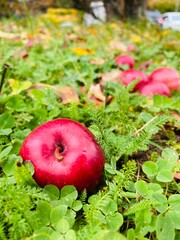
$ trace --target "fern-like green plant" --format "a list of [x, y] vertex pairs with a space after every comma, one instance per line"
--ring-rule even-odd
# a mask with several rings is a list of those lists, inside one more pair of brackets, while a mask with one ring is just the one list
[[116, 171], [116, 173], [110, 181], [107, 181], [107, 184], [109, 188], [109, 193], [112, 199], [113, 199], [117, 202], [119, 206], [121, 206], [122, 200], [123, 198], [127, 196], [127, 194], [132, 195], [134, 198], [134, 193], [129, 193], [130, 184], [133, 183], [135, 176], [137, 172], [137, 166], [135, 161], [134, 160], [130, 160], [132, 161], [129, 161], [125, 164], [123, 164], [122, 168], [120, 171]]
[[148, 199], [144, 199], [140, 200], [140, 201], [136, 203], [131, 206], [130, 207], [124, 214], [124, 216], [132, 215], [139, 211], [146, 209], [150, 209], [152, 206], [152, 201]]
[[7, 237], [3, 239], [18, 240], [31, 235], [36, 227], [38, 226], [39, 220], [36, 216], [34, 211], [39, 200], [49, 200], [49, 197], [39, 188], [34, 188], [26, 186], [21, 186], [14, 184], [8, 184], [4, 182], [1, 187], [0, 192], [0, 205], [1, 236]]

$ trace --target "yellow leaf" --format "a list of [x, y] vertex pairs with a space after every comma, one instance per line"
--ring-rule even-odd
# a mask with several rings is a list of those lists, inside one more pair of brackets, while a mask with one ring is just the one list
[[118, 27], [119, 26], [115, 23], [111, 23], [110, 26], [110, 28], [114, 29]]
[[79, 47], [78, 47], [76, 48], [75, 48], [72, 50], [73, 52], [74, 53], [78, 56], [84, 56], [90, 54], [90, 51], [87, 49]]
[[140, 37], [136, 35], [132, 36], [130, 40], [135, 43], [138, 43], [142, 42], [142, 41], [141, 37]]
[[30, 81], [27, 81], [21, 82], [17, 80], [13, 79], [9, 79], [8, 81], [12, 89], [12, 94], [14, 95], [18, 94], [23, 91], [28, 89], [32, 84]]

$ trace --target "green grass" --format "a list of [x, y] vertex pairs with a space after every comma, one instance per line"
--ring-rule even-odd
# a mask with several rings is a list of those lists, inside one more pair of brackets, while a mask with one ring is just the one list
[[[42, 16], [36, 17], [30, 17], [17, 20], [10, 19], [1, 21], [1, 30], [7, 33], [9, 31], [15, 36], [21, 36], [18, 41], [5, 38], [0, 38], [0, 71], [3, 76], [4, 64], [9, 64], [0, 96], [0, 239], [28, 239], [39, 240], [54, 239], [81, 240], [112, 239], [143, 240], [147, 239], [156, 240], [179, 240], [180, 189], [179, 180], [174, 178], [174, 173], [180, 170], [178, 161], [180, 149], [179, 138], [180, 124], [173, 116], [180, 113], [180, 92], [173, 92], [171, 98], [156, 95], [151, 99], [131, 92], [133, 85], [126, 87], [112, 81], [102, 82], [102, 75], [117, 69], [114, 60], [116, 56], [123, 53], [122, 46], [135, 45], [135, 50], [129, 53], [136, 61], [135, 68], [139, 68], [142, 62], [151, 61], [151, 65], [144, 71], [148, 74], [157, 67], [164, 66], [172, 67], [180, 71], [179, 61], [180, 57], [179, 33], [168, 30], [163, 31], [145, 22], [117, 22], [88, 28], [77, 23], [70, 27], [65, 28], [56, 23], [51, 22]], [[103, 181], [91, 197], [85, 191], [79, 194], [73, 186], [67, 186], [60, 190], [53, 186], [47, 186], [43, 189], [38, 186], [33, 179], [33, 167], [29, 164], [24, 165], [21, 158], [18, 154], [21, 144], [31, 130], [45, 122], [60, 117], [73, 119], [82, 123], [90, 129], [103, 149], [106, 157]], [[55, 91], [66, 86], [73, 87], [80, 99], [77, 103], [73, 97], [66, 105], [62, 101], [62, 94]], [[103, 88], [102, 93], [107, 101], [102, 101], [89, 97], [88, 93], [92, 85], [101, 82]], [[93, 63], [96, 59], [100, 64]], [[46, 87], [39, 86], [46, 83]]]

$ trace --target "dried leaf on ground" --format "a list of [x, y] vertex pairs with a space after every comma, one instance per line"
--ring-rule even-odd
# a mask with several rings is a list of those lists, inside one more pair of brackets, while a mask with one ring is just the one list
[[112, 42], [111, 40], [109, 47], [108, 45], [108, 49], [109, 51], [113, 50], [117, 50], [121, 52], [123, 52], [127, 51], [127, 48], [125, 44], [119, 41], [115, 40], [113, 40]]
[[99, 58], [101, 59], [92, 59], [90, 62], [91, 64], [100, 65], [104, 64], [106, 61], [104, 58]]
[[67, 86], [61, 86], [63, 87], [59, 87], [57, 88], [59, 95], [60, 98], [62, 103], [65, 104], [73, 102], [79, 102], [79, 97], [74, 88]]
[[14, 57], [15, 59], [19, 59], [23, 58], [24, 59], [28, 57], [29, 55], [27, 51], [26, 50], [26, 49], [20, 47], [19, 49], [18, 47], [14, 53]]
[[16, 37], [16, 35], [12, 33], [0, 31], [0, 38], [5, 39], [12, 39]]
[[180, 172], [178, 172], [174, 174], [174, 178], [180, 180]]
[[101, 77], [101, 83], [104, 84], [104, 82], [112, 82], [117, 83], [118, 81], [119, 76], [121, 71], [119, 70], [111, 70], [113, 71], [103, 73]]
[[0, 38], [5, 39], [11, 39], [15, 41], [18, 39], [27, 39], [28, 38], [28, 34], [24, 32], [18, 33], [14, 34], [16, 33], [6, 32], [0, 31]]
[[102, 88], [100, 84], [95, 84], [91, 86], [88, 93], [88, 98], [92, 100], [95, 98], [96, 99], [102, 102], [105, 102], [105, 96], [103, 94]]
[[40, 89], [49, 88], [54, 90], [57, 95], [57, 96], [61, 101], [61, 103], [65, 104], [74, 102], [78, 103], [79, 101], [79, 97], [77, 93], [73, 87], [67, 86], [59, 86], [44, 84], [33, 84], [29, 89], [29, 90], [34, 89]]

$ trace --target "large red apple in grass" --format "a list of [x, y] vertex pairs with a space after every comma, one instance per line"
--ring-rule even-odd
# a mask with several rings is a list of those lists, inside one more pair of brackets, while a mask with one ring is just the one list
[[37, 183], [42, 187], [48, 184], [52, 184], [60, 188], [66, 185], [74, 185], [81, 192], [84, 188], [89, 192], [93, 192], [101, 181], [103, 172], [105, 159], [103, 151], [95, 139], [94, 135], [83, 125], [73, 120], [60, 118], [45, 123], [33, 130], [25, 139], [20, 149], [20, 155], [24, 161], [28, 160], [34, 165], [34, 174], [33, 176]]

